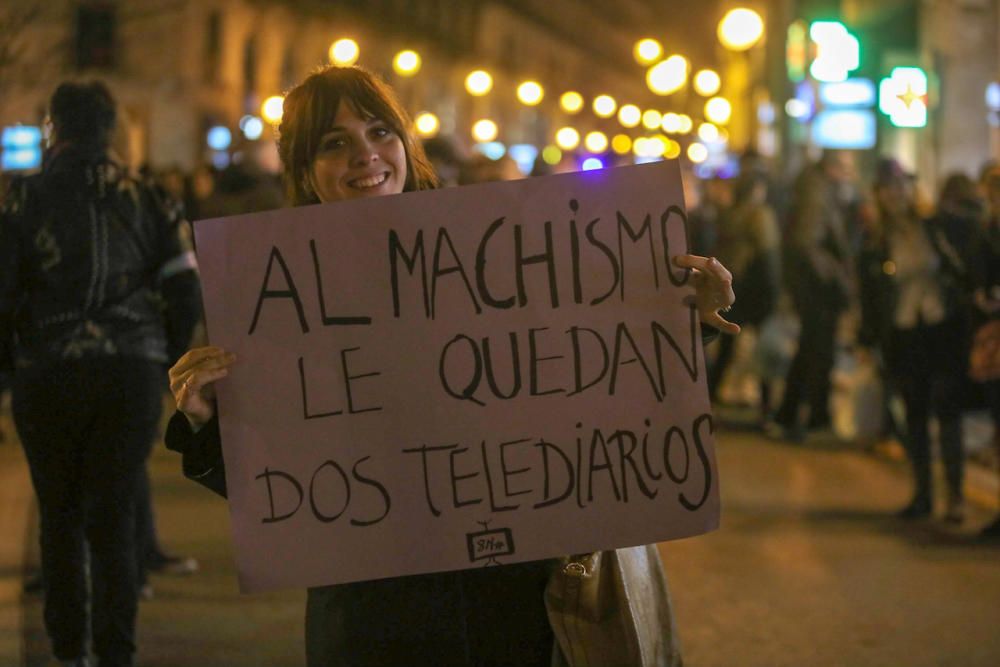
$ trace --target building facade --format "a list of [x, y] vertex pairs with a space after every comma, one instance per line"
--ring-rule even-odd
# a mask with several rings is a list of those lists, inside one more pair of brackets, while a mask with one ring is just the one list
[[[0, 15], [9, 17], [26, 7], [33, 11], [27, 22], [5, 38], [17, 56], [7, 63], [3, 58], [5, 37], [0, 27], [0, 126], [40, 124], [48, 95], [60, 80], [101, 78], [110, 85], [125, 112], [124, 146], [133, 164], [190, 169], [207, 158], [206, 131], [221, 124], [237, 137], [240, 118], [260, 114], [261, 103], [269, 96], [281, 93], [314, 69], [329, 62], [329, 45], [339, 37], [350, 37], [360, 45], [360, 64], [376, 71], [396, 87], [409, 112], [431, 111], [440, 118], [442, 131], [469, 145], [472, 122], [487, 117], [499, 124], [501, 141], [543, 145], [567, 118], [558, 105], [559, 94], [572, 87], [589, 100], [601, 92], [642, 105], [661, 104], [645, 87], [643, 72], [631, 58], [633, 42], [653, 20], [656, 2], [635, 0], [610, 4], [588, 0], [336, 0], [0, 0]], [[477, 67], [493, 73], [494, 90], [485, 97], [471, 97], [464, 89], [464, 76]], [[393, 55], [401, 49], [417, 50], [423, 63], [419, 74], [404, 79], [391, 69]], [[516, 83], [529, 78], [541, 82], [547, 93], [541, 104], [530, 108], [515, 98]], [[266, 164], [276, 168], [271, 129], [267, 129], [258, 144], [247, 144]], [[581, 130], [610, 128], [612, 121], [580, 115]]]

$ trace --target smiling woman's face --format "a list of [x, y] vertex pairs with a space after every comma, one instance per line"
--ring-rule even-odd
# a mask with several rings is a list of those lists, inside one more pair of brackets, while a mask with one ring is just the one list
[[309, 172], [312, 187], [321, 202], [328, 202], [398, 193], [403, 191], [407, 175], [406, 155], [402, 140], [385, 122], [375, 118], [362, 118], [349, 103], [340, 103], [332, 128], [323, 135]]

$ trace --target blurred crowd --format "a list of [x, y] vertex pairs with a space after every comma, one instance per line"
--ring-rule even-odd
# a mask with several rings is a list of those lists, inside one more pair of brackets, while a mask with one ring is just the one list
[[[943, 520], [960, 525], [965, 519], [963, 479], [969, 436], [962, 431], [969, 412], [989, 415], [994, 447], [982, 447], [976, 455], [995, 467], [1000, 446], [1000, 395], [996, 373], [982, 353], [990, 336], [995, 338], [1000, 306], [1000, 166], [984, 164], [975, 178], [965, 173], [948, 174], [936, 198], [920, 189], [917, 178], [892, 159], [879, 159], [867, 178], [860, 177], [853, 152], [828, 151], [787, 184], [774, 182], [766, 161], [752, 151], [742, 156], [738, 175], [731, 179], [710, 178], [687, 187], [692, 246], [696, 253], [717, 256], [733, 273], [737, 300], [732, 315], [751, 335], [721, 341], [709, 372], [710, 393], [717, 402], [756, 405], [758, 426], [770, 436], [798, 444], [814, 432], [827, 432], [908, 457], [914, 477], [913, 499], [898, 512], [903, 519], [929, 518], [935, 510], [932, 467], [934, 433], [945, 473]], [[984, 537], [996, 539], [1000, 526], [996, 521], [983, 530]], [[734, 365], [734, 349], [742, 344], [742, 354]]]

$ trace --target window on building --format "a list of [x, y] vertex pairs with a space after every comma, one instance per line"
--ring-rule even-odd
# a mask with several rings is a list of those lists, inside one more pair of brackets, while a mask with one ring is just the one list
[[213, 10], [208, 15], [206, 24], [205, 41], [205, 52], [203, 76], [204, 81], [208, 83], [218, 82], [221, 59], [222, 43], [222, 19], [219, 11]]
[[111, 2], [87, 2], [77, 6], [76, 19], [76, 65], [78, 69], [113, 69], [116, 61], [117, 21], [116, 5]]

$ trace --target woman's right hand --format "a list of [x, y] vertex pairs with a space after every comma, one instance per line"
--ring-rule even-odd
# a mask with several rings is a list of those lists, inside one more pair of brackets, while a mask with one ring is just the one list
[[185, 353], [169, 371], [169, 383], [178, 411], [185, 415], [192, 429], [196, 432], [213, 418], [216, 412], [214, 383], [228, 375], [228, 368], [235, 360], [235, 355], [217, 346], [206, 346], [192, 349]]

